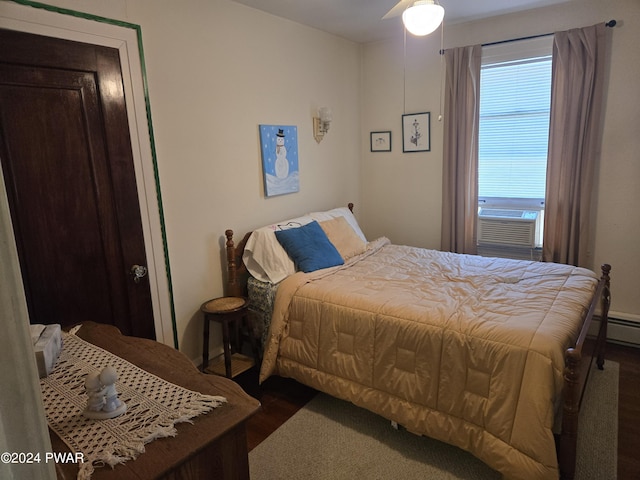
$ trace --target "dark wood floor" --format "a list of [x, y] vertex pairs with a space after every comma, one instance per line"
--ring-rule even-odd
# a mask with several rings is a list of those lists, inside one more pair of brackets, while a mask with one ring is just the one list
[[[619, 396], [618, 480], [634, 480], [640, 478], [640, 348], [636, 348], [614, 344], [607, 344], [607, 359], [620, 363]], [[247, 422], [248, 449], [251, 450], [267, 437], [310, 400], [318, 392], [291, 380], [273, 376], [258, 388], [256, 372], [248, 372], [236, 378], [248, 393], [260, 400], [263, 409]]]

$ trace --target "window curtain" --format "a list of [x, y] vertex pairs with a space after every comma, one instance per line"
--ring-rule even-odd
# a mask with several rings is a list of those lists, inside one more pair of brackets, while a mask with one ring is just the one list
[[609, 30], [602, 24], [555, 33], [553, 48], [551, 109], [543, 248], [543, 260], [580, 266], [591, 267], [590, 250], [592, 244], [591, 225], [595, 202], [594, 176], [600, 151], [605, 73], [605, 58], [608, 48]]
[[445, 50], [446, 74], [445, 88], [443, 192], [441, 247], [443, 251], [471, 254], [477, 253], [478, 167], [478, 137], [481, 59], [482, 49], [480, 45], [476, 45]]

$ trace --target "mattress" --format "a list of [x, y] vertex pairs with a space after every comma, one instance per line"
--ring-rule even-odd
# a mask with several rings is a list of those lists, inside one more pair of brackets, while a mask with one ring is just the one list
[[247, 282], [248, 295], [249, 303], [249, 307], [253, 314], [252, 318], [255, 319], [254, 330], [260, 338], [262, 348], [266, 342], [269, 330], [278, 284], [262, 281], [250, 276]]
[[597, 276], [590, 270], [564, 265], [454, 254], [390, 244], [387, 239], [378, 239], [361, 255], [340, 266], [307, 274], [298, 272], [279, 283], [261, 370], [261, 381], [273, 373], [296, 379], [320, 390], [366, 408], [417, 432], [461, 447], [510, 478], [557, 478], [558, 472], [553, 429], [563, 386], [564, 350], [574, 342], [597, 283]]

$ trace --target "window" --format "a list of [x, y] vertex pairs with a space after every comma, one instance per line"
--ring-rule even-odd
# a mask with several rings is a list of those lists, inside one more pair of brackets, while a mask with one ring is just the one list
[[552, 60], [552, 36], [538, 38], [492, 45], [483, 47], [480, 89], [478, 179], [479, 210], [478, 229], [478, 253], [484, 255], [539, 260], [542, 243], [550, 112]]
[[482, 205], [541, 209], [544, 204], [551, 87], [551, 68], [552, 36], [544, 37], [483, 47], [480, 94], [479, 156], [479, 198]]

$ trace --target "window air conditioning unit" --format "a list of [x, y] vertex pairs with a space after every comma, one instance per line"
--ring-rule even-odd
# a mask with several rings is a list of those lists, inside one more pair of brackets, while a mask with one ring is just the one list
[[499, 245], [532, 248], [536, 248], [536, 239], [539, 233], [539, 211], [516, 210], [485, 208], [481, 208], [478, 217], [478, 245]]

